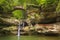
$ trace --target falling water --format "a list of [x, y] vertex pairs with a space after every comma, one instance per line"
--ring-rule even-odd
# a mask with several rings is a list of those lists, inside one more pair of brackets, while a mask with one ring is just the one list
[[20, 40], [20, 23], [19, 21], [18, 32], [18, 40]]
[[20, 25], [21, 23], [23, 28], [24, 27], [24, 23], [23, 22], [19, 22], [18, 31], [18, 40], [20, 40], [20, 29], [22, 29]]

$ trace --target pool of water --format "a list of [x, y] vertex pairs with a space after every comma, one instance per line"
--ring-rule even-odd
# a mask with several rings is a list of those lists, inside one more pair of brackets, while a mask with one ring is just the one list
[[[20, 40], [60, 40], [60, 36], [22, 36], [21, 35]], [[0, 40], [18, 40], [18, 37], [16, 36], [0, 36]]]

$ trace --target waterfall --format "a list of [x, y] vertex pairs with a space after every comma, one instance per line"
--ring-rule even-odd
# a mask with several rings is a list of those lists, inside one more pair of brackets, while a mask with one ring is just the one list
[[20, 25], [21, 23], [23, 28], [24, 26], [24, 22], [19, 22], [18, 31], [18, 40], [20, 40], [20, 29], [22, 29]]
[[18, 40], [20, 40], [20, 23], [19, 21], [18, 32]]

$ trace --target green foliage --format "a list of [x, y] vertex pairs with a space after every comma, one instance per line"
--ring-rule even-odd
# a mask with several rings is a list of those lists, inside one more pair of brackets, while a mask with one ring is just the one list
[[59, 0], [56, 10], [56, 12], [59, 12], [60, 10], [60, 2]]
[[39, 2], [39, 5], [45, 4], [46, 2], [46, 0], [36, 0], [37, 2], [38, 4]]
[[24, 18], [24, 14], [23, 16], [24, 12], [21, 10], [17, 10], [13, 11], [13, 16], [18, 19], [23, 19]]
[[[18, 5], [23, 7], [25, 10], [27, 7], [27, 5], [32, 4], [30, 5], [34, 4], [32, 5], [38, 5], [40, 7], [41, 6], [44, 13], [45, 9], [47, 11], [52, 10], [53, 12], [52, 8], [53, 9], [55, 10], [55, 7], [57, 12], [58, 11], [60, 10], [60, 5], [59, 7], [60, 3], [60, 2], [57, 1], [59, 0], [0, 0], [0, 5], [3, 9], [4, 10], [2, 11], [7, 13], [15, 8], [12, 7], [18, 6]], [[21, 15], [22, 15], [22, 12], [20, 12], [21, 10], [19, 12], [17, 11], [15, 12], [14, 10], [13, 15], [18, 19], [23, 18]], [[56, 4], [58, 4], [57, 8], [56, 8]], [[48, 9], [48, 7], [49, 7], [49, 8]], [[38, 7], [38, 9], [39, 9], [39, 8]], [[20, 13], [21, 13], [21, 14], [20, 14]]]
[[19, 5], [18, 4], [18, 0], [1, 0], [0, 2], [0, 6], [3, 8], [3, 12], [7, 13], [15, 8], [12, 7]]
[[0, 0], [0, 4], [3, 4], [4, 1], [7, 1], [5, 0]]

